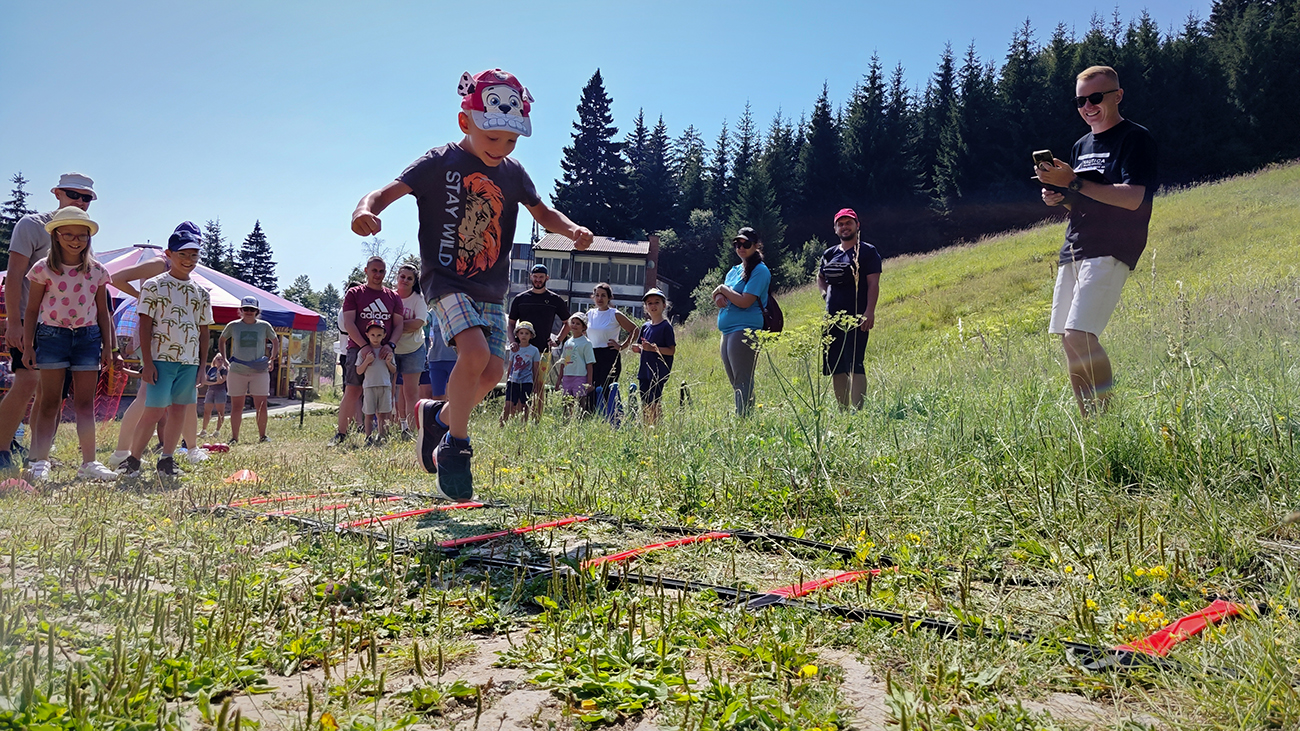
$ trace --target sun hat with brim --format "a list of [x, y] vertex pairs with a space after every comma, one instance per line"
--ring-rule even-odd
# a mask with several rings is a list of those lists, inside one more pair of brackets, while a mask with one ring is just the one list
[[656, 296], [662, 298], [667, 303], [667, 297], [663, 290], [656, 288], [652, 288], [644, 292], [642, 299], [643, 302], [649, 298]]
[[526, 330], [534, 336], [536, 335], [536, 331], [534, 327], [531, 322], [527, 321], [520, 321], [516, 323], [515, 330], [517, 331], [522, 329]]
[[99, 227], [97, 223], [89, 217], [85, 211], [75, 206], [68, 206], [58, 210], [45, 226], [45, 230], [49, 233], [53, 233], [59, 227], [71, 225], [79, 225], [88, 227], [92, 236], [96, 235]]
[[58, 185], [51, 189], [51, 192], [61, 189], [66, 190], [74, 190], [89, 193], [94, 200], [97, 196], [93, 188], [93, 180], [89, 177], [79, 173], [73, 172], [61, 174]]

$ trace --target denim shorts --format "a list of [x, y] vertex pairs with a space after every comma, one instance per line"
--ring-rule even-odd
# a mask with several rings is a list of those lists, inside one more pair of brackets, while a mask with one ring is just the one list
[[97, 325], [74, 328], [59, 327], [38, 323], [35, 332], [35, 368], [40, 369], [69, 369], [73, 371], [98, 371], [101, 366], [101, 331]]
[[185, 364], [173, 362], [154, 360], [153, 364], [157, 371], [157, 381], [152, 384], [147, 384], [145, 406], [151, 408], [158, 408], [179, 405], [195, 404], [197, 400], [197, 386], [198, 364]]
[[395, 353], [395, 365], [399, 374], [417, 374], [425, 369], [427, 356], [427, 348], [420, 347], [409, 353], [401, 354]]
[[450, 375], [455, 365], [456, 361], [429, 361], [427, 369], [430, 379], [430, 384], [434, 395], [445, 395]]

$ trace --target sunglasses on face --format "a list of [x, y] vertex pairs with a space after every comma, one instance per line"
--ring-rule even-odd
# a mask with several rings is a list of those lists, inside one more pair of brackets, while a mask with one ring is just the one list
[[754, 245], [752, 242], [736, 241], [733, 244], [735, 248], [742, 249], [748, 249], [753, 247]]
[[94, 195], [90, 193], [83, 193], [76, 191], [64, 189], [66, 190], [62, 190], [63, 194], [71, 200], [76, 201], [84, 201], [89, 202], [94, 200]]
[[251, 314], [256, 314], [259, 310], [252, 308], [242, 308], [241, 312]]
[[1117, 89], [1104, 92], [1095, 92], [1086, 96], [1075, 96], [1076, 107], [1081, 108], [1085, 106], [1085, 103], [1090, 103], [1095, 106], [1099, 105], [1107, 94], [1113, 93], [1120, 90]]
[[62, 241], [69, 243], [77, 242], [86, 243], [90, 241], [90, 234], [77, 234], [61, 231], [58, 235]]

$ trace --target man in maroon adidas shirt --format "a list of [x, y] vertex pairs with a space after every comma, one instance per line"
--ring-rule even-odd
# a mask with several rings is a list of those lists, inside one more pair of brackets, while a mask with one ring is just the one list
[[331, 440], [332, 445], [341, 443], [346, 439], [349, 422], [358, 411], [363, 393], [361, 376], [357, 373], [356, 364], [359, 350], [368, 344], [365, 333], [370, 324], [379, 324], [387, 330], [384, 342], [390, 350], [402, 331], [403, 323], [403, 310], [401, 298], [392, 290], [383, 286], [387, 265], [381, 256], [371, 256], [365, 267], [366, 283], [349, 289], [344, 296], [340, 322], [349, 339], [343, 370], [344, 395], [340, 405], [337, 432]]

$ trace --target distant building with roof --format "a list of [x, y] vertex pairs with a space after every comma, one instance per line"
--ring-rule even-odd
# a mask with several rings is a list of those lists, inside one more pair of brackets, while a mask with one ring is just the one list
[[512, 253], [510, 297], [530, 288], [530, 270], [534, 264], [541, 263], [547, 267], [550, 280], [547, 287], [567, 300], [572, 311], [586, 310], [594, 305], [590, 295], [595, 284], [607, 282], [613, 291], [613, 305], [639, 317], [643, 316], [641, 297], [650, 288], [659, 287], [671, 296], [670, 283], [658, 275], [659, 237], [652, 234], [647, 241], [622, 240], [596, 236], [591, 246], [583, 251], [576, 251], [573, 240], [551, 232], [529, 244], [515, 244]]

